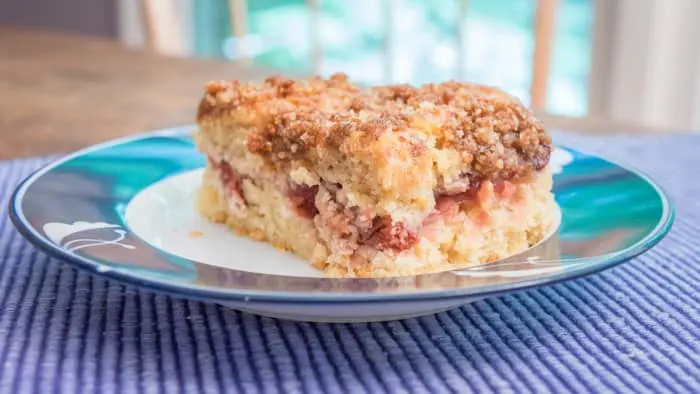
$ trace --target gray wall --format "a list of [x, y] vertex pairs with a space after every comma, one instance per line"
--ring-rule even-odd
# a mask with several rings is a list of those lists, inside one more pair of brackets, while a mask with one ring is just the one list
[[59, 30], [86, 35], [91, 35], [107, 37], [117, 37], [117, 0], [0, 0], [0, 25], [31, 27]]

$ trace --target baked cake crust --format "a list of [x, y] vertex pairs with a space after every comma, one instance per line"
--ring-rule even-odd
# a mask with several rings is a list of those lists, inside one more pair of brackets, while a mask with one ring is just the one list
[[[551, 140], [540, 121], [515, 98], [496, 88], [473, 84], [450, 82], [413, 87], [408, 85], [382, 86], [362, 92], [342, 74], [335, 74], [328, 81], [317, 77], [307, 80], [296, 81], [278, 77], [267, 78], [261, 86], [233, 81], [210, 82], [198, 108], [197, 121], [201, 123], [229, 117], [236, 112], [240, 122], [255, 126], [257, 130], [248, 137], [248, 149], [267, 158], [270, 163], [282, 166], [296, 160], [314, 162], [323, 156], [323, 151], [338, 150], [348, 156], [362, 157], [370, 168], [380, 168], [387, 160], [385, 153], [390, 150], [400, 156], [419, 161], [433, 149], [454, 151], [458, 156], [456, 163], [463, 176], [474, 182], [485, 179], [509, 179], [525, 177], [543, 168], [548, 162], [551, 149]], [[438, 167], [431, 169], [439, 174], [443, 169]]]
[[[364, 276], [406, 274], [463, 262], [471, 264], [480, 261], [504, 257], [504, 253], [472, 253], [471, 257], [452, 252], [449, 245], [426, 245], [425, 229], [451, 231], [453, 245], [466, 221], [472, 223], [480, 209], [491, 220], [479, 219], [483, 226], [499, 226], [493, 215], [513, 221], [516, 215], [539, 218], [538, 224], [516, 219], [514, 227], [501, 222], [500, 226], [524, 239], [516, 249], [523, 249], [542, 236], [555, 213], [550, 191], [551, 177], [547, 169], [552, 143], [540, 122], [517, 100], [499, 89], [472, 84], [450, 82], [413, 87], [405, 85], [379, 87], [363, 91], [339, 73], [326, 80], [317, 77], [298, 81], [272, 76], [259, 85], [231, 81], [209, 82], [198, 109], [198, 146], [210, 159], [198, 208], [213, 221], [225, 222], [240, 232], [256, 235], [324, 266], [327, 273], [345, 276]], [[309, 232], [308, 246], [296, 247], [295, 235], [280, 234], [282, 216]], [[450, 206], [450, 225], [443, 223], [435, 228], [436, 212], [441, 214], [438, 222], [445, 222], [444, 206]], [[436, 249], [434, 257], [425, 256], [426, 249]], [[274, 199], [282, 208], [276, 209], [268, 199]], [[269, 227], [264, 221], [277, 223], [277, 228]], [[483, 208], [486, 200], [495, 211]], [[500, 248], [511, 254], [513, 248]]]

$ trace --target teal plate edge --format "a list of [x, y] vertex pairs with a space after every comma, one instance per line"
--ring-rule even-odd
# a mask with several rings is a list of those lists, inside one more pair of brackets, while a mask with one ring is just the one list
[[[567, 152], [570, 159], [554, 177], [554, 191], [562, 213], [562, 222], [556, 234], [528, 252], [489, 265], [408, 277], [360, 279], [303, 278], [253, 273], [217, 267], [181, 258], [151, 246], [130, 233], [122, 213], [130, 198], [144, 187], [170, 176], [204, 166], [205, 158], [194, 151], [191, 136], [196, 126], [183, 126], [155, 131], [110, 141], [75, 152], [43, 167], [20, 183], [9, 200], [10, 218], [19, 232], [33, 244], [51, 256], [113, 280], [179, 296], [219, 301], [294, 303], [303, 302], [361, 302], [473, 298], [551, 284], [584, 276], [613, 267], [650, 249], [667, 234], [674, 220], [673, 204], [665, 191], [642, 172], [568, 147], [557, 145], [557, 149]], [[132, 246], [134, 253], [124, 260], [124, 245]], [[515, 275], [533, 269], [537, 274]], [[97, 248], [86, 247], [95, 242], [101, 243]], [[54, 226], [48, 237], [47, 224]]]

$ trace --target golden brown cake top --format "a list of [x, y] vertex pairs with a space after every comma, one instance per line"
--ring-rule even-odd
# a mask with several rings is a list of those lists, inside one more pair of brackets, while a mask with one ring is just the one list
[[449, 182], [458, 181], [475, 184], [484, 179], [512, 179], [526, 176], [545, 167], [549, 159], [551, 141], [539, 120], [516, 99], [499, 89], [475, 84], [451, 82], [414, 87], [407, 85], [382, 86], [363, 91], [349, 82], [345, 75], [335, 74], [327, 80], [317, 77], [306, 80], [291, 80], [280, 77], [272, 77], [257, 85], [235, 81], [210, 82], [198, 109], [197, 120], [200, 124], [245, 113], [244, 118], [257, 130], [248, 137], [248, 149], [276, 162], [292, 160], [316, 160], [320, 150], [336, 149], [346, 156], [365, 155], [371, 151], [379, 155], [373, 159], [381, 161], [388, 150], [405, 162], [428, 155], [453, 157], [458, 156], [456, 168], [441, 187], [447, 188]]

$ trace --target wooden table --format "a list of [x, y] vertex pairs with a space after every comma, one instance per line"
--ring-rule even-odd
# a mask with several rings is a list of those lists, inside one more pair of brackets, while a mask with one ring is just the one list
[[[118, 43], [95, 38], [70, 36], [52, 32], [27, 30], [14, 28], [0, 28], [0, 159], [70, 152], [85, 146], [117, 137], [163, 127], [192, 123], [197, 103], [206, 82], [213, 79], [236, 79], [259, 80], [270, 72], [238, 66], [230, 62], [187, 58], [169, 58], [145, 51], [130, 50]], [[604, 124], [590, 119], [585, 121], [543, 116], [545, 123], [553, 127], [593, 132], [603, 130], [631, 130], [630, 126]]]
[[0, 159], [67, 152], [104, 140], [152, 129], [190, 123], [194, 121], [195, 109], [205, 83], [213, 79], [258, 79], [265, 76], [263, 71], [240, 67], [228, 62], [163, 57], [149, 52], [130, 50], [117, 43], [95, 38], [76, 37], [47, 32], [0, 28]]

